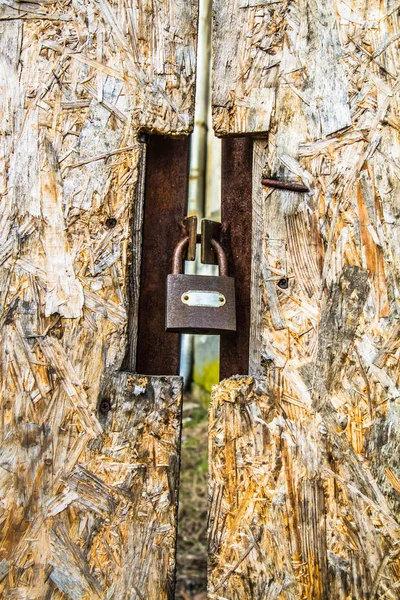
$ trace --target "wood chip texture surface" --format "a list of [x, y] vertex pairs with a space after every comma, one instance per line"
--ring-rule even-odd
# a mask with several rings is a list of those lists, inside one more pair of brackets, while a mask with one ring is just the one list
[[71, 407], [66, 407], [62, 422], [63, 427], [55, 439], [51, 422], [40, 423], [28, 422], [15, 426], [10, 425], [2, 446], [2, 463], [1, 490], [3, 495], [2, 536], [1, 550], [5, 567], [1, 583], [1, 597], [39, 599], [45, 598], [100, 599], [150, 598], [168, 600], [174, 599], [176, 510], [180, 436], [181, 392], [181, 378], [145, 377], [123, 373], [104, 377], [99, 400], [98, 413], [102, 434], [94, 438], [83, 430]]
[[[400, 69], [400, 8], [397, 2], [317, 2], [308, 0], [293, 2], [241, 2], [238, 13], [247, 15], [251, 34], [237, 43], [251, 44], [252, 61], [231, 60], [232, 69], [225, 69], [230, 88], [238, 91], [260, 65], [258, 87], [267, 80], [260, 74], [272, 57], [278, 64], [267, 137], [254, 141], [252, 305], [250, 365], [252, 378], [226, 380], [214, 389], [210, 425], [210, 599], [311, 599], [398, 599], [400, 591], [399, 538], [400, 498], [400, 403], [399, 358], [400, 229], [399, 210], [400, 186]], [[214, 105], [214, 120], [221, 133], [252, 133], [241, 97], [231, 94], [231, 104]], [[280, 30], [272, 55], [265, 51], [266, 43], [253, 44], [257, 19], [270, 21], [258, 31]], [[275, 190], [261, 185], [262, 176], [306, 184], [310, 193]], [[217, 13], [215, 27], [224, 26]], [[236, 35], [233, 25], [225, 35]]]
[[140, 130], [169, 135], [188, 134], [193, 122], [197, 6], [195, 1], [135, 2], [128, 4], [112, 1], [0, 2], [0, 317], [1, 323], [0, 596], [12, 599], [84, 599], [88, 598], [145, 600], [172, 597], [175, 462], [179, 432], [179, 384], [174, 380], [139, 380], [134, 403], [130, 391], [124, 404], [120, 391], [111, 421], [101, 422], [98, 408], [101, 376], [120, 371], [127, 349], [128, 270], [140, 249], [140, 223], [132, 241], [131, 225], [137, 189], [141, 151], [137, 139]]

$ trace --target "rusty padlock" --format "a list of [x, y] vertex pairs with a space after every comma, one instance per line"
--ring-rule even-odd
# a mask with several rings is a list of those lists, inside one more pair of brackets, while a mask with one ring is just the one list
[[174, 253], [172, 274], [167, 276], [166, 303], [166, 332], [214, 334], [218, 334], [236, 331], [236, 316], [234, 279], [228, 276], [228, 262], [224, 251], [220, 243], [214, 239], [210, 241], [218, 258], [219, 276], [188, 275], [183, 273], [183, 262], [184, 254], [189, 242], [189, 236], [177, 243]]

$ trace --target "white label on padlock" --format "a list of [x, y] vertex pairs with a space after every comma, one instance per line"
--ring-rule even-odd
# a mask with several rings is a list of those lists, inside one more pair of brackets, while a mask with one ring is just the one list
[[221, 307], [225, 305], [226, 301], [225, 297], [221, 292], [216, 291], [190, 290], [182, 294], [181, 299], [183, 303], [189, 306], [202, 307]]

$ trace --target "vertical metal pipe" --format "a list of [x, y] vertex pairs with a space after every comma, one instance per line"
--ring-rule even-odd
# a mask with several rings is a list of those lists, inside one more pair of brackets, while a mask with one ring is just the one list
[[208, 110], [210, 98], [210, 71], [211, 49], [211, 0], [200, 0], [197, 60], [196, 91], [195, 125], [191, 140], [190, 169], [188, 211], [189, 215], [195, 214], [201, 219], [204, 215], [205, 179], [206, 162], [207, 152]]
[[[199, 222], [204, 215], [206, 168], [207, 150], [207, 137], [208, 127], [207, 123], [210, 89], [211, 33], [211, 0], [200, 0], [199, 13], [199, 22], [197, 60], [196, 91], [195, 125], [191, 139], [188, 205], [188, 215], [198, 215]], [[184, 378], [185, 385], [190, 381], [193, 359], [193, 350], [194, 340], [193, 335], [188, 334], [181, 337], [180, 375]], [[191, 262], [187, 268], [187, 272], [194, 272], [195, 265]]]

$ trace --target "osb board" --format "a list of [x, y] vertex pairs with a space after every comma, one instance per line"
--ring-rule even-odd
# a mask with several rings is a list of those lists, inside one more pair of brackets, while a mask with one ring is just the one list
[[214, 387], [210, 412], [210, 433], [209, 600], [237, 600], [248, 599], [289, 600], [398, 598], [400, 574], [400, 527], [389, 505], [373, 478], [367, 462], [358, 457], [350, 445], [343, 426], [326, 423], [321, 415], [295, 403], [296, 415], [290, 413], [282, 373], [276, 369], [271, 369], [267, 378], [231, 378]]
[[[129, 7], [101, 1], [97, 3], [31, 4], [4, 4], [0, 29], [0, 185], [1, 200], [0, 257], [0, 288], [3, 324], [11, 329], [3, 331], [3, 358], [3, 380], [8, 381], [10, 368], [19, 387], [36, 402], [35, 410], [41, 410], [40, 400], [52, 393], [45, 366], [37, 358], [38, 340], [56, 336], [68, 359], [71, 378], [81, 384], [91, 406], [97, 395], [99, 378], [105, 367], [119, 368], [126, 350], [127, 268], [132, 254], [130, 224], [138, 174], [139, 153], [136, 133], [142, 128], [168, 134], [188, 133], [193, 119], [196, 3], [172, 2], [156, 8], [146, 4]], [[16, 328], [26, 349], [16, 368], [14, 361]], [[8, 334], [12, 342], [8, 351]], [[56, 370], [50, 360], [49, 369]], [[134, 248], [135, 258], [140, 248]]]
[[[0, 594], [2, 598], [47, 599], [174, 600], [175, 542], [182, 389], [182, 380], [178, 377], [148, 377], [119, 373], [103, 379], [96, 418], [85, 411], [87, 418], [97, 429], [96, 437], [82, 424], [75, 406], [64, 398], [61, 390], [55, 390], [53, 400], [42, 419], [12, 420], [12, 406], [4, 411], [8, 427], [3, 433], [1, 466], [2, 526]], [[47, 352], [57, 352], [58, 345], [56, 339], [47, 344]]]
[[[61, 598], [50, 578], [54, 542], [47, 527], [40, 528], [43, 544], [37, 544], [30, 527], [46, 517], [47, 502], [61, 494], [66, 481], [82, 465], [87, 468], [88, 444], [103, 434], [96, 412], [101, 374], [119, 370], [126, 352], [128, 270], [132, 258], [138, 257], [139, 246], [132, 248], [130, 229], [137, 184], [140, 152], [136, 134], [141, 129], [173, 135], [189, 132], [193, 118], [196, 3], [165, 2], [162, 6], [143, 3], [76, 2], [63, 3], [8, 3], [0, 8], [0, 247], [2, 459], [5, 482], [0, 494], [2, 529], [1, 552], [12, 568], [5, 584], [10, 598], [41, 598], [40, 584], [53, 585], [49, 593]], [[61, 537], [77, 559], [91, 549], [91, 538], [84, 541], [86, 529], [73, 504], [67, 519], [60, 515]], [[107, 582], [97, 578], [94, 563], [84, 572], [96, 591]], [[87, 586], [70, 594], [70, 598], [90, 596]], [[124, 466], [115, 480], [124, 481]], [[135, 239], [140, 247], [140, 235], [135, 231]], [[105, 537], [104, 548], [111, 546]], [[59, 522], [56, 513], [51, 522]]]
[[[221, 135], [268, 132], [270, 121], [276, 109], [276, 94], [278, 85], [282, 83], [293, 86], [308, 108], [313, 122], [313, 136], [327, 135], [350, 124], [350, 116], [346, 75], [341, 61], [342, 51], [334, 3], [330, 0], [321, 3], [316, 0], [301, 0], [295, 3], [287, 0], [234, 0], [230, 2], [216, 0], [214, 4], [213, 55], [214, 62], [212, 103], [213, 107], [213, 123], [216, 134]], [[288, 66], [284, 46], [295, 44], [296, 62]]]
[[[134, 128], [143, 128], [151, 132], [170, 134], [187, 134], [193, 125], [198, 1], [194, 0], [163, 0], [156, 4], [138, 0], [129, 4], [108, 0], [98, 0], [94, 2], [72, 0], [68, 2], [7, 2], [0, 5], [0, 20], [5, 35], [12, 30], [23, 43], [22, 70], [26, 70], [26, 108], [40, 107], [47, 112], [52, 109], [56, 97], [62, 105], [55, 111], [53, 127], [66, 119], [67, 113], [74, 123], [77, 110], [84, 120], [89, 107], [97, 101], [107, 109], [110, 117], [124, 122], [129, 121]], [[21, 95], [14, 86], [19, 84], [11, 79], [10, 93]], [[111, 79], [116, 89], [112, 98], [108, 98]], [[7, 59], [9, 51], [3, 42], [1, 49]], [[75, 123], [74, 130], [80, 132], [80, 127]]]
[[[399, 45], [393, 32], [399, 30], [399, 10], [383, 10], [380, 3], [370, 3], [363, 13], [354, 3], [352, 14], [346, 13], [343, 3], [339, 5], [338, 29], [344, 52], [341, 61], [348, 81], [352, 125], [326, 138], [312, 141], [315, 121], [294, 86], [279, 85], [276, 110], [267, 141], [255, 141], [253, 195], [253, 246], [258, 248], [253, 265], [253, 290], [261, 289], [261, 294], [253, 293], [253, 321], [260, 324], [252, 339], [252, 373], [262, 373], [264, 366], [271, 363], [281, 370], [289, 397], [306, 406], [331, 407], [347, 422], [346, 431], [356, 452], [368, 458], [379, 486], [395, 510], [399, 511], [399, 497], [393, 486], [392, 470], [399, 478], [397, 452], [400, 441], [397, 424], [399, 417], [399, 399], [398, 362], [400, 349], [398, 330], [400, 223], [398, 215], [400, 138], [398, 125], [400, 81], [392, 74], [398, 61]], [[301, 181], [311, 189], [307, 194], [274, 190], [261, 186], [260, 173], [285, 180]], [[358, 284], [367, 281], [360, 291], [355, 292], [358, 305], [353, 322], [345, 323], [346, 311], [352, 300], [352, 285], [338, 289], [348, 279]], [[290, 71], [297, 63], [296, 33], [293, 28], [291, 41], [284, 44], [285, 67]], [[288, 15], [298, 15], [298, 6], [292, 5]], [[329, 306], [339, 311], [334, 319], [330, 317]], [[328, 334], [334, 336], [329, 347], [325, 340]]]
[[[304, 9], [311, 3], [280, 3], [286, 23], [276, 95], [267, 138], [254, 142], [251, 374], [261, 376], [272, 370], [276, 375], [274, 382], [269, 382], [256, 414], [268, 424], [263, 405], [277, 404], [284, 418], [282, 437], [293, 437], [293, 468], [283, 467], [286, 488], [270, 483], [263, 491], [243, 483], [254, 468], [255, 485], [275, 469], [272, 449], [253, 450], [255, 442], [249, 441], [248, 453], [234, 447], [247, 444], [251, 419], [243, 408], [225, 408], [211, 432], [224, 425], [234, 441], [229, 447], [229, 465], [214, 451], [213, 481], [234, 491], [246, 506], [256, 506], [258, 497], [271, 508], [254, 520], [266, 530], [274, 531], [274, 512], [281, 501], [287, 506], [286, 527], [293, 539], [299, 528], [300, 541], [288, 546], [286, 564], [292, 569], [287, 588], [280, 574], [280, 561], [270, 560], [267, 574], [265, 556], [272, 552], [270, 544], [256, 558], [256, 548], [240, 563], [252, 543], [250, 518], [229, 538], [230, 517], [215, 526], [216, 535], [226, 536], [214, 552], [211, 587], [214, 598], [254, 597], [283, 598], [398, 598], [399, 588], [397, 558], [397, 523], [400, 516], [400, 400], [399, 369], [400, 347], [398, 302], [400, 287], [399, 155], [399, 10], [396, 3], [330, 2], [308, 11], [309, 31], [329, 26], [340, 41], [341, 55], [325, 72], [320, 68], [318, 85], [327, 90], [346, 81], [347, 95], [323, 95], [326, 101], [333, 97], [337, 105], [332, 114], [313, 108], [304, 92], [317, 86], [311, 63], [302, 64]], [[274, 190], [261, 186], [261, 175], [305, 183], [311, 191], [307, 194]], [[222, 513], [243, 520], [239, 500], [231, 499]], [[319, 483], [312, 502], [306, 502], [302, 486], [314, 478]], [[315, 471], [309, 471], [302, 447], [316, 459]], [[272, 573], [281, 584], [267, 592], [267, 581]], [[391, 524], [382, 529], [375, 511], [382, 512]], [[310, 56], [318, 38], [309, 35], [307, 51]], [[334, 23], [321, 17], [321, 9], [334, 16]], [[297, 496], [288, 503], [292, 485], [297, 485]], [[288, 524], [297, 510], [297, 525]], [[279, 438], [276, 442], [277, 454], [282, 455]], [[213, 401], [220, 406], [218, 388]], [[276, 539], [285, 539], [283, 528]], [[334, 61], [333, 49], [326, 61]], [[351, 122], [340, 117], [350, 113]], [[223, 442], [218, 452], [226, 453]]]

